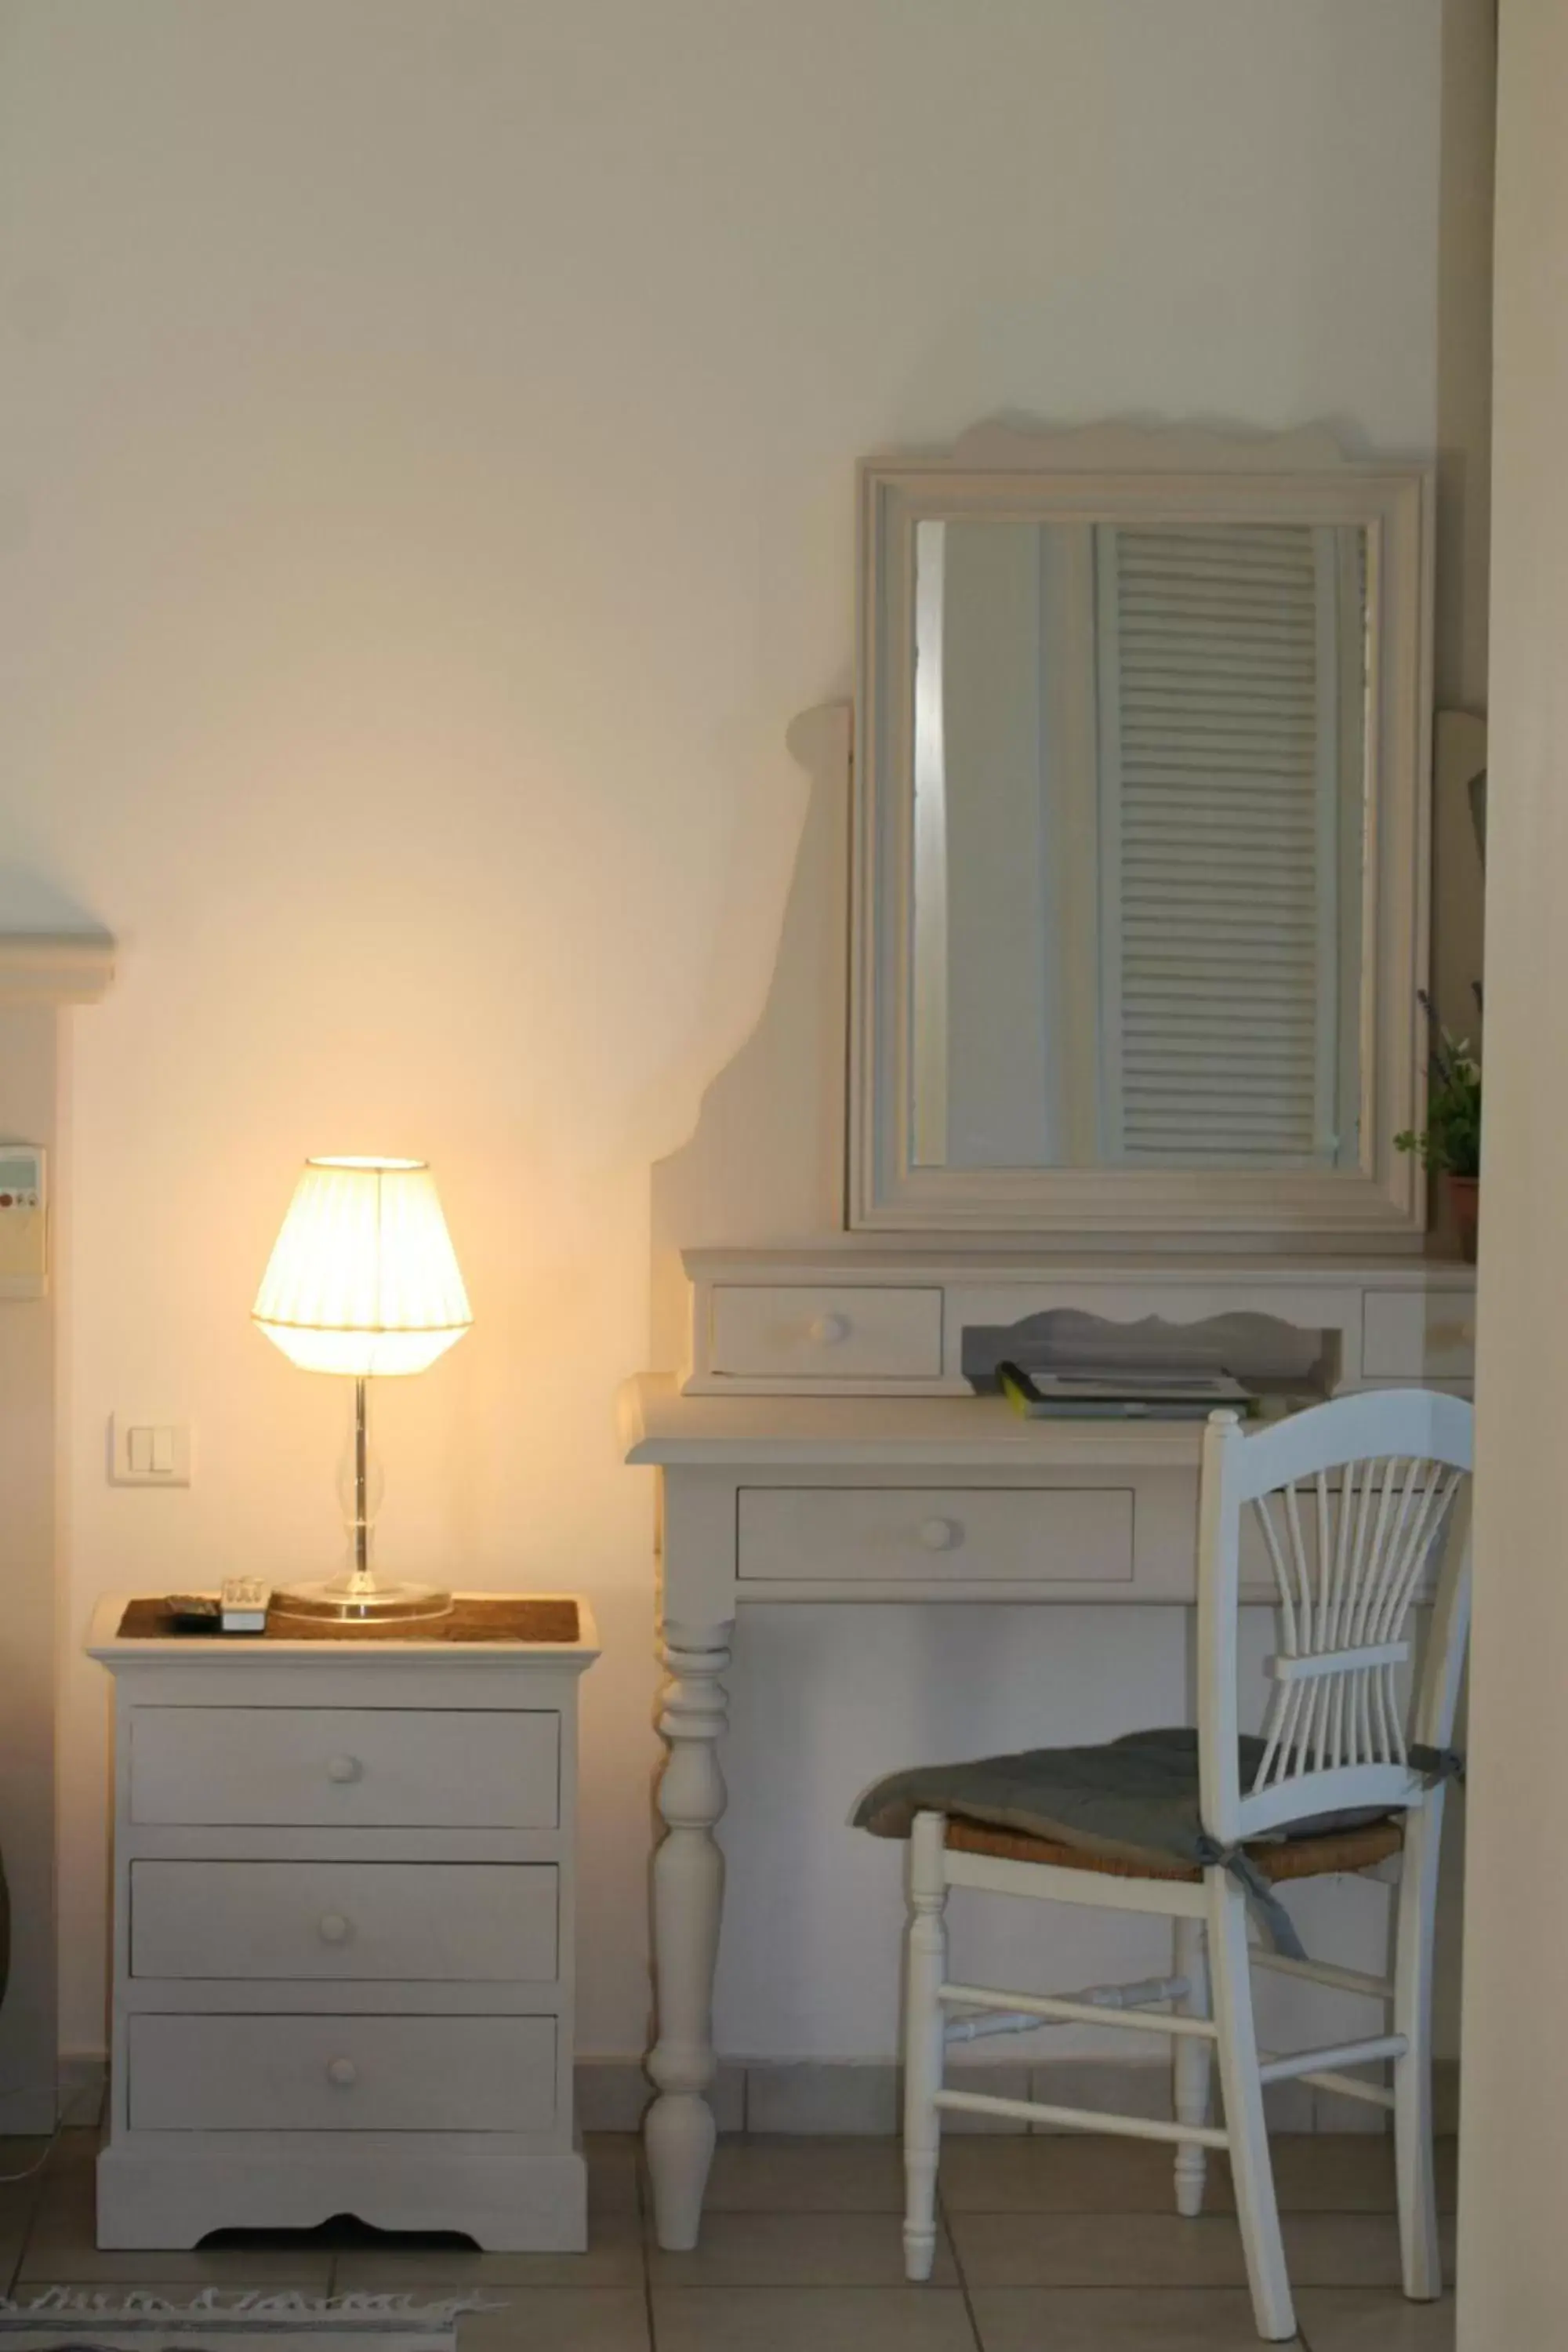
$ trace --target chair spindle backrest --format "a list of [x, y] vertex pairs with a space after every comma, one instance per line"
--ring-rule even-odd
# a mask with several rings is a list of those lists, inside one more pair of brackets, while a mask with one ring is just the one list
[[[1247, 1435], [1234, 1414], [1215, 1413], [1205, 1429], [1200, 1522], [1200, 1748], [1205, 1826], [1225, 1843], [1339, 1808], [1420, 1803], [1428, 1782], [1408, 1759], [1412, 1745], [1443, 1749], [1450, 1741], [1468, 1625], [1473, 1408], [1459, 1398], [1421, 1391], [1383, 1391], [1345, 1397]], [[1272, 1583], [1279, 1632], [1263, 1728], [1264, 1754], [1247, 1788], [1238, 1767], [1237, 1667], [1242, 1532], [1248, 1520], [1258, 1531]], [[1441, 1549], [1430, 1641], [1420, 1683], [1408, 1705], [1400, 1698], [1400, 1672], [1411, 1657], [1410, 1616], [1430, 1559]]]

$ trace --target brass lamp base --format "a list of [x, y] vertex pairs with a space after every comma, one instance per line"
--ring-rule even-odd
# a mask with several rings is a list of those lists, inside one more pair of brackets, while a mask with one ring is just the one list
[[354, 1577], [331, 1581], [310, 1582], [278, 1590], [273, 1596], [272, 1612], [280, 1618], [351, 1624], [360, 1622], [379, 1625], [388, 1622], [441, 1619], [452, 1612], [452, 1594], [436, 1588], [409, 1582], [363, 1588]]

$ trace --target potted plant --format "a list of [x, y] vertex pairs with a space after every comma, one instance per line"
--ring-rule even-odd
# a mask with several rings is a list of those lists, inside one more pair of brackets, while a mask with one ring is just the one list
[[[1446, 1177], [1464, 1260], [1473, 1264], [1477, 1255], [1481, 1099], [1481, 1071], [1466, 1039], [1457, 1039], [1438, 1024], [1430, 996], [1423, 990], [1419, 1000], [1430, 1024], [1429, 1087], [1425, 1128], [1405, 1131], [1394, 1138], [1396, 1149], [1417, 1154], [1427, 1171]], [[1479, 985], [1473, 984], [1479, 1010], [1481, 1002]]]

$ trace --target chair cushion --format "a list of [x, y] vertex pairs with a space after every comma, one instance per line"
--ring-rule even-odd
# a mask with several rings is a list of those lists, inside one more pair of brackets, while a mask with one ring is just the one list
[[[1141, 1731], [1103, 1745], [1029, 1751], [894, 1773], [868, 1789], [854, 1809], [853, 1822], [879, 1836], [904, 1839], [920, 1811], [935, 1811], [1147, 1870], [1177, 1864], [1200, 1870], [1206, 1844], [1199, 1807], [1197, 1734], [1186, 1727]], [[1293, 1824], [1280, 1838], [1258, 1842], [1259, 1847], [1315, 1838], [1389, 1819], [1382, 1808], [1326, 1813]], [[1266, 1750], [1262, 1739], [1244, 1736], [1239, 1742], [1242, 1786], [1249, 1788]]]

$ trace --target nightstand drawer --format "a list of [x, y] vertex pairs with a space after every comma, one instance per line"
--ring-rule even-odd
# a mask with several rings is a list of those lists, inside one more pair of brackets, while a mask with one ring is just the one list
[[142, 1860], [131, 1869], [131, 1973], [142, 1979], [384, 1979], [462, 1982], [552, 1981], [557, 1974], [558, 1873], [552, 1865]]
[[138, 1706], [130, 1715], [129, 1818], [137, 1824], [262, 1826], [551, 1828], [558, 1820], [560, 1717], [553, 1712], [237, 1706]]
[[711, 1296], [710, 1365], [713, 1373], [741, 1378], [772, 1379], [805, 1375], [826, 1381], [870, 1378], [935, 1379], [942, 1373], [942, 1294], [938, 1288], [760, 1286], [720, 1286]]
[[738, 1497], [738, 1568], [742, 1580], [857, 1581], [1127, 1582], [1133, 1576], [1133, 1495], [1123, 1488], [811, 1487], [742, 1488]]
[[378, 2131], [525, 2132], [548, 2130], [555, 2118], [555, 2019], [549, 2017], [438, 2018], [136, 2014], [128, 2020], [130, 2127], [147, 2131]]

